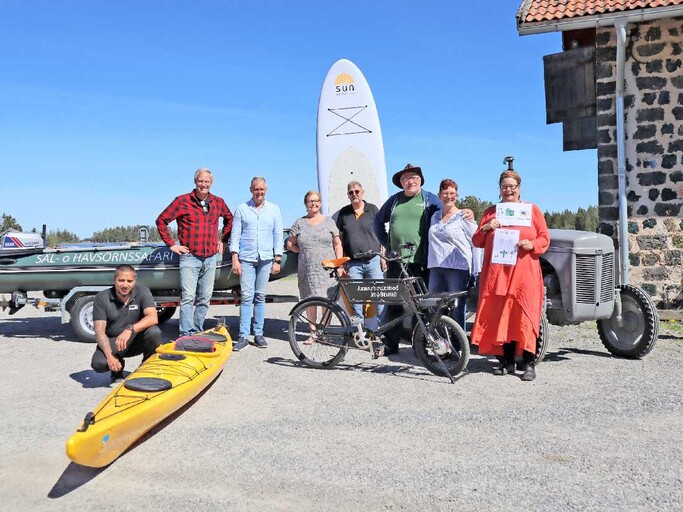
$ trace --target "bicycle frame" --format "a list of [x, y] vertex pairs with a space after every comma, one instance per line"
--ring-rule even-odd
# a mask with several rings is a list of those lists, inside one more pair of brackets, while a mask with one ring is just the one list
[[[381, 279], [342, 279], [339, 269], [349, 259], [329, 260], [322, 263], [337, 282], [332, 298], [313, 297], [302, 300], [292, 310], [290, 322], [290, 343], [298, 358], [317, 368], [330, 368], [337, 364], [340, 355], [350, 348], [370, 351], [375, 359], [382, 345], [380, 336], [412, 317], [415, 319], [415, 330], [412, 337], [419, 357], [432, 373], [442, 374], [455, 383], [454, 376], [444, 362], [447, 358], [450, 364], [453, 355], [466, 364], [469, 353], [466, 335], [452, 319], [448, 318], [449, 325], [443, 317], [445, 311], [468, 292], [429, 294], [422, 277], [412, 277], [408, 274], [403, 257], [396, 255], [389, 256], [379, 255], [388, 261], [398, 261], [401, 270], [399, 278]], [[361, 322], [352, 321], [352, 317], [342, 305], [342, 297], [347, 305], [367, 303], [402, 305], [404, 313], [373, 330], [365, 329]], [[300, 347], [317, 344], [339, 348], [340, 352], [330, 355], [328, 360], [309, 359]], [[294, 326], [299, 320], [310, 325], [302, 331], [314, 333], [301, 346], [295, 340], [295, 332], [301, 332]], [[312, 308], [322, 308], [322, 318], [313, 320], [306, 312]], [[447, 333], [454, 328], [457, 344], [451, 341], [450, 334], [443, 334], [444, 325]], [[363, 253], [363, 256], [373, 256], [379, 253]], [[463, 360], [459, 359], [462, 350], [465, 354]], [[460, 366], [457, 373], [465, 366]]]

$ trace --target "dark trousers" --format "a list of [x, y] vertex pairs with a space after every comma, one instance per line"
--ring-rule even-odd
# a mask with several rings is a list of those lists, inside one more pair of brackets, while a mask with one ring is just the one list
[[[397, 350], [400, 340], [410, 340], [411, 332], [406, 330], [400, 323], [399, 325], [387, 331], [384, 335], [384, 344], [391, 350]], [[429, 269], [424, 265], [413, 263], [406, 264], [410, 277], [422, 277], [426, 285], [429, 280]], [[390, 305], [385, 308], [385, 315], [383, 324], [399, 317], [403, 314], [404, 310], [403, 306], [399, 305]], [[399, 264], [396, 262], [389, 262], [386, 274], [386, 278], [402, 278]]]
[[[113, 355], [119, 359], [123, 366], [125, 357], [132, 357], [143, 353], [143, 361], [155, 353], [156, 348], [162, 344], [162, 335], [158, 326], [154, 325], [139, 333], [136, 333], [134, 337], [130, 339], [126, 349], [122, 351], [117, 351], [116, 344], [116, 337], [109, 338], [110, 345]], [[98, 345], [91, 361], [91, 366], [94, 371], [100, 373], [110, 371], [105, 354]]]

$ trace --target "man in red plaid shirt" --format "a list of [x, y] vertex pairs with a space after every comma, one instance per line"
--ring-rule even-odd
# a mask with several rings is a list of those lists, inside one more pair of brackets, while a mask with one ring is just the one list
[[[178, 196], [171, 203], [156, 219], [157, 228], [162, 239], [171, 251], [179, 255], [180, 263], [181, 304], [180, 311], [180, 335], [184, 336], [205, 330], [203, 326], [213, 291], [217, 259], [217, 254], [221, 256], [230, 234], [233, 216], [223, 199], [208, 192], [214, 180], [211, 171], [205, 168], [199, 168], [194, 175], [195, 188], [192, 192]], [[173, 221], [177, 221], [179, 244], [172, 238], [167, 225]], [[218, 226], [219, 218], [223, 218], [223, 226], [219, 239]]]

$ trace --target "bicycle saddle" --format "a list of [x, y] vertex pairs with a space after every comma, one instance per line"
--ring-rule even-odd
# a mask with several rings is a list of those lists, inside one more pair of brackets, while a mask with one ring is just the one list
[[331, 259], [323, 260], [322, 263], [323, 267], [327, 269], [337, 268], [340, 267], [350, 260], [352, 258], [347, 257], [344, 257], [336, 259]]

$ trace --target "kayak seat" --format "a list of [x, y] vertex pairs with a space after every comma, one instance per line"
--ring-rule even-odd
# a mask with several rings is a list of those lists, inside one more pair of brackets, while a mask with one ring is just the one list
[[176, 351], [196, 352], [205, 353], [214, 351], [214, 341], [211, 339], [203, 335], [195, 335], [191, 336], [186, 336], [179, 338], [175, 341], [174, 347]]
[[138, 378], [129, 378], [124, 383], [125, 388], [133, 391], [148, 392], [158, 392], [170, 389], [172, 387], [172, 383], [166, 379], [151, 377], [142, 377]]
[[204, 340], [210, 340], [214, 342], [225, 342], [226, 340], [225, 336], [215, 333], [203, 333], [200, 335], [195, 335], [191, 337], [206, 339]]

